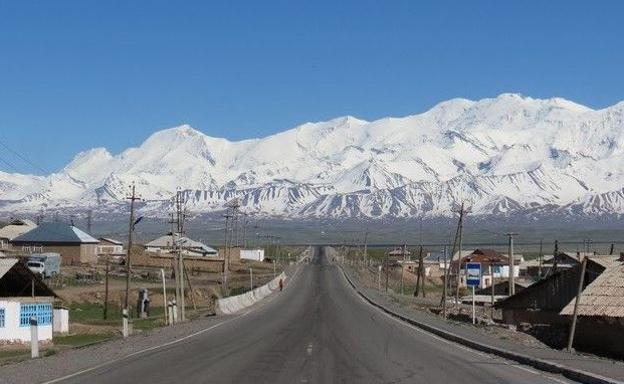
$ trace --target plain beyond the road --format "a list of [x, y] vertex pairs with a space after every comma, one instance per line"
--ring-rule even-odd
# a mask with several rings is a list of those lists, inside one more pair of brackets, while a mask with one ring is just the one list
[[477, 352], [443, 340], [396, 320], [367, 304], [349, 286], [340, 270], [326, 254], [326, 248], [315, 248], [311, 262], [303, 266], [287, 288], [273, 299], [248, 313], [211, 330], [177, 343], [136, 355], [66, 379], [63, 383], [221, 383], [461, 383], [564, 383], [571, 382], [560, 376], [547, 374], [498, 358]]

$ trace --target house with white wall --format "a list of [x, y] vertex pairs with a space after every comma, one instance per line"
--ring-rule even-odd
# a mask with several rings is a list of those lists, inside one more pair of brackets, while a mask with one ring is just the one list
[[37, 319], [38, 325], [38, 335], [39, 341], [44, 343], [52, 341], [53, 329], [53, 303], [56, 297], [55, 293], [37, 276], [21, 262], [16, 258], [1, 258], [0, 263], [0, 344], [20, 344], [29, 343], [31, 338], [30, 319], [33, 317]]

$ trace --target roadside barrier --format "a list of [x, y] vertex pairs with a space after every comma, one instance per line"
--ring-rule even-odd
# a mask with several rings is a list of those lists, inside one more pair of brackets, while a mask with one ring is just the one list
[[287, 279], [287, 275], [283, 272], [281, 274], [263, 286], [256, 288], [243, 294], [220, 299], [217, 300], [216, 310], [217, 314], [233, 314], [246, 308], [249, 307], [268, 296], [274, 292], [279, 291], [279, 283], [280, 279], [285, 283]]

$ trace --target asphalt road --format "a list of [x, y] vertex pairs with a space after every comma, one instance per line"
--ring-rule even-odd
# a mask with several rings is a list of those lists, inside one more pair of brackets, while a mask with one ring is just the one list
[[317, 248], [312, 262], [302, 268], [286, 290], [276, 295], [267, 303], [201, 334], [178, 343], [160, 348], [118, 361], [67, 379], [62, 383], [255, 383], [480, 383], [541, 383], [570, 382], [562, 377], [549, 375], [501, 359], [469, 350], [456, 344], [447, 342], [393, 319], [367, 304], [348, 286], [339, 268], [325, 257], [323, 248]]

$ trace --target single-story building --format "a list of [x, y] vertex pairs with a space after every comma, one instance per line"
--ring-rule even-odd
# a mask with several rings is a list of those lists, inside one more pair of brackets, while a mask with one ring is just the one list
[[104, 258], [108, 257], [116, 261], [124, 260], [126, 256], [126, 252], [123, 248], [123, 243], [117, 240], [105, 237], [99, 237], [99, 243], [97, 249], [98, 257]]
[[[574, 347], [582, 350], [624, 359], [624, 343], [622, 342], [624, 333], [624, 258], [606, 257], [596, 257], [592, 260], [605, 268], [602, 273], [586, 286], [579, 298], [577, 323], [574, 341]], [[569, 322], [574, 312], [576, 297], [573, 297], [560, 312]]]
[[388, 252], [388, 256], [397, 260], [400, 259], [409, 259], [411, 254], [411, 252], [405, 247], [397, 247]]
[[30, 324], [30, 317], [36, 317], [38, 324], [38, 337], [40, 341], [47, 342], [52, 341], [53, 327], [53, 304], [56, 294], [37, 276], [32, 272], [17, 258], [1, 258], [0, 263], [0, 344], [18, 344], [30, 342], [31, 337]]
[[[188, 256], [210, 257], [217, 258], [219, 255], [218, 251], [211, 247], [200, 242], [191, 239], [185, 236], [181, 236], [177, 234], [174, 236], [171, 232], [163, 236], [157, 238], [145, 244], [145, 251], [153, 253], [171, 253], [176, 248], [180, 248], [183, 255]], [[174, 238], [175, 236], [175, 247], [174, 246]]]
[[33, 221], [26, 219], [13, 219], [5, 226], [0, 229], [0, 249], [8, 249], [12, 240], [17, 237], [37, 227], [37, 226]]
[[240, 249], [240, 259], [243, 260], [260, 261], [264, 261], [265, 257], [265, 253], [264, 249]]
[[97, 246], [100, 242], [95, 238], [76, 227], [72, 225], [64, 223], [54, 223], [42, 223], [37, 227], [15, 238], [11, 241], [12, 247], [19, 249], [21, 246], [21, 251], [25, 253], [34, 253], [55, 252], [61, 254], [61, 262], [66, 265], [71, 264], [94, 263], [97, 261]]
[[[524, 323], [553, 325], [567, 323], [566, 319], [558, 314], [576, 295], [580, 278], [581, 265], [579, 264], [571, 268], [559, 269], [549, 276], [531, 285], [519, 292], [496, 304], [497, 309], [502, 309], [503, 321], [508, 324], [516, 324]], [[605, 269], [602, 257], [588, 258], [585, 272], [584, 287], [592, 283]]]
[[[460, 286], [466, 286], [465, 265], [470, 262], [481, 264], [481, 280], [479, 288], [484, 288], [490, 286], [495, 279], [508, 279], [510, 275], [509, 260], [507, 256], [503, 255], [492, 249], [477, 249], [466, 256], [462, 257], [461, 261], [453, 260], [451, 271], [457, 271], [457, 264], [460, 263]], [[514, 277], [518, 277], [520, 269], [520, 260], [514, 256]]]

